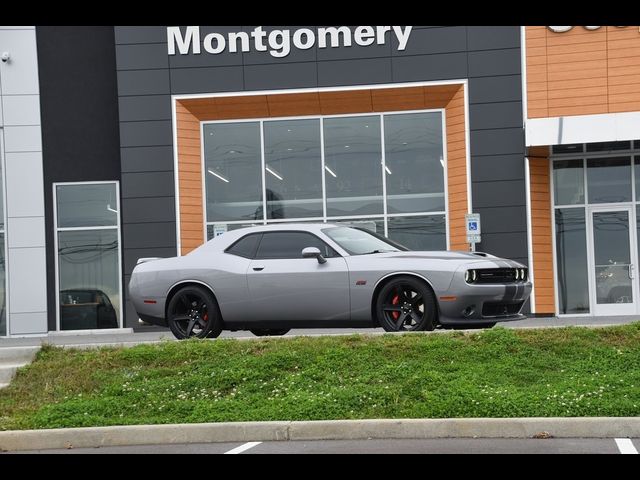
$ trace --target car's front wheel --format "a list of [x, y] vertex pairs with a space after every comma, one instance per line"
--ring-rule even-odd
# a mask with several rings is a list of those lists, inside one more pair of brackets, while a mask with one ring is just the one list
[[413, 277], [404, 276], [393, 279], [380, 290], [376, 300], [376, 311], [378, 323], [386, 332], [417, 331], [431, 331], [435, 329], [437, 322], [437, 307], [433, 293], [429, 286], [422, 281]]
[[180, 289], [171, 299], [167, 308], [167, 320], [169, 328], [177, 339], [182, 340], [192, 338], [217, 338], [222, 331], [222, 320], [219, 315], [217, 303], [213, 295], [206, 288], [195, 286], [190, 286]]

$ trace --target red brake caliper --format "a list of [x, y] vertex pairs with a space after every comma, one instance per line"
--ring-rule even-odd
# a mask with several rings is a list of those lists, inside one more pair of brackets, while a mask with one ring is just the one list
[[[392, 314], [393, 319], [397, 321], [398, 320], [400, 316], [400, 312], [394, 311]], [[400, 300], [399, 297], [399, 295], [397, 295], [393, 298], [392, 303], [394, 305], [398, 305]]]

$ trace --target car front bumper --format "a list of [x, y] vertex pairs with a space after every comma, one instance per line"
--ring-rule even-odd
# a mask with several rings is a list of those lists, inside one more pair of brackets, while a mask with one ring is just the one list
[[522, 320], [528, 318], [520, 312], [532, 292], [532, 284], [528, 282], [509, 284], [486, 284], [478, 285], [460, 284], [446, 292], [438, 294], [439, 316], [439, 322], [443, 325], [456, 325], [480, 323], [489, 323]]

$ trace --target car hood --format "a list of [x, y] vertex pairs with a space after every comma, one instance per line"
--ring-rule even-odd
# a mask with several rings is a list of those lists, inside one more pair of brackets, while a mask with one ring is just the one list
[[419, 260], [432, 260], [449, 261], [453, 263], [466, 264], [478, 262], [485, 263], [488, 268], [499, 268], [522, 267], [522, 265], [514, 261], [497, 257], [492, 255], [480, 252], [444, 251], [404, 251], [400, 252], [390, 252], [370, 255], [364, 257], [375, 259], [396, 259]]

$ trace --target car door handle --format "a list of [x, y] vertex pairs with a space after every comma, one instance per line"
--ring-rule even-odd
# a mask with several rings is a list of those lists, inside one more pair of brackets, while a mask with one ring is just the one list
[[257, 272], [260, 272], [264, 270], [266, 268], [263, 266], [255, 266], [257, 267], [253, 267], [253, 270]]

